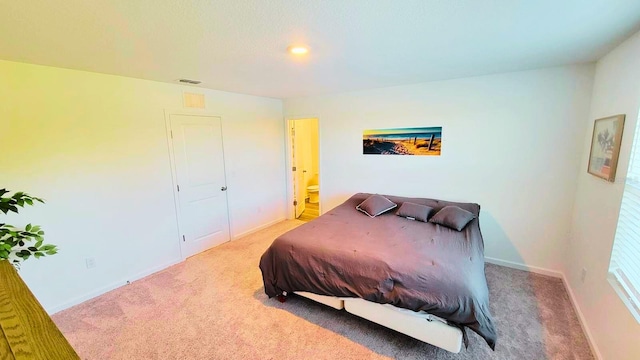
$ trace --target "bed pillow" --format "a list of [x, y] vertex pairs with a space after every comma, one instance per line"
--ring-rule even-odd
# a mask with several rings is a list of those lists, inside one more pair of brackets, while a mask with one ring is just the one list
[[385, 197], [380, 195], [375, 194], [370, 196], [356, 207], [357, 210], [364, 213], [372, 218], [392, 209], [398, 206], [396, 204]]
[[455, 230], [460, 231], [472, 220], [476, 217], [474, 214], [468, 211], [456, 206], [445, 206], [432, 217], [429, 222], [441, 225]]
[[434, 208], [428, 206], [414, 203], [410, 202], [403, 202], [402, 204], [396, 213], [396, 215], [410, 219], [419, 221], [424, 222], [428, 222], [429, 215]]

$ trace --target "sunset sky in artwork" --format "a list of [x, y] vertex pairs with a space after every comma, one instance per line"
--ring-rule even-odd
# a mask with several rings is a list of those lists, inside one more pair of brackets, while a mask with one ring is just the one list
[[418, 127], [414, 128], [396, 128], [386, 129], [364, 130], [363, 133], [364, 136], [379, 135], [390, 135], [403, 134], [408, 133], [406, 134], [420, 133], [441, 132], [442, 127]]

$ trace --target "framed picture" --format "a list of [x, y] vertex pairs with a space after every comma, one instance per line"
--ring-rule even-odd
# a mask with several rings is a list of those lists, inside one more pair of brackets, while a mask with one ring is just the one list
[[421, 155], [440, 156], [442, 143], [442, 127], [420, 127], [416, 128], [399, 128], [385, 129], [363, 130], [363, 154], [370, 155]]
[[615, 178], [625, 118], [625, 115], [617, 115], [595, 120], [590, 151], [588, 167], [588, 172], [593, 175], [611, 182], [615, 182]]

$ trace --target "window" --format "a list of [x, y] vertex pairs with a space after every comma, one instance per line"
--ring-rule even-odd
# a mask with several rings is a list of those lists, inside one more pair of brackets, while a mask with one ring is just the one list
[[629, 167], [624, 189], [609, 271], [609, 280], [618, 294], [619, 294], [638, 322], [640, 322], [640, 120], [636, 125], [635, 135], [630, 157]]

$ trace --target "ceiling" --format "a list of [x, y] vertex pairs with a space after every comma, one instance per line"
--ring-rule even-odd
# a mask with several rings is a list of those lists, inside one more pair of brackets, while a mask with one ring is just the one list
[[[634, 0], [370, 0], [34, 0], [25, 1], [0, 0], [0, 59], [39, 64], [169, 82], [182, 78], [202, 80], [203, 87], [234, 92], [278, 98], [300, 97], [544, 67], [594, 61], [640, 28], [640, 1]], [[286, 53], [286, 49], [292, 43], [306, 43], [311, 49], [309, 54], [298, 59]]]

